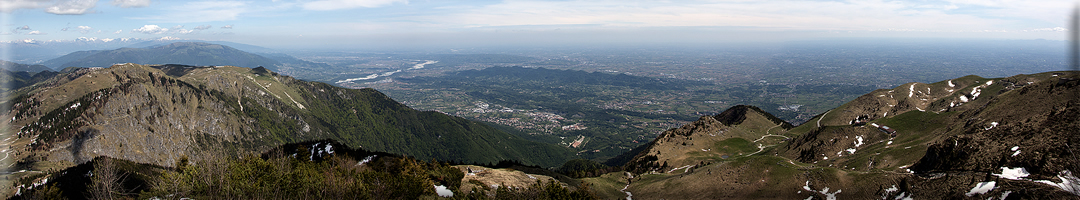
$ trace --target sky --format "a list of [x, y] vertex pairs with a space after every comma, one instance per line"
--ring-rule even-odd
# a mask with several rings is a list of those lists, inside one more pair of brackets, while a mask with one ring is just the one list
[[860, 0], [841, 1], [819, 0], [783, 0], [649, 1], [601, 0], [583, 1], [571, 0], [549, 1], [521, 0], [488, 1], [422, 0], [299, 0], [223, 1], [104, 0], [0, 0], [0, 11], [3, 15], [0, 40], [72, 40], [78, 38], [175, 38], [235, 42], [275, 48], [331, 48], [413, 46], [468, 46], [654, 44], [706, 44], [731, 42], [779, 41], [830, 38], [925, 38], [1034, 39], [1065, 40], [1066, 20], [1078, 2], [1071, 0]]

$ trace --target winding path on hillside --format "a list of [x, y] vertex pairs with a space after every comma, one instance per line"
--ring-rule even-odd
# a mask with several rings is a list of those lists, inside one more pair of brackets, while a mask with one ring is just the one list
[[786, 136], [780, 135], [770, 134], [771, 130], [774, 128], [782, 126], [782, 124], [779, 124], [775, 126], [768, 129], [767, 128], [766, 135], [760, 136], [762, 137], [758, 139], [753, 141], [755, 143], [765, 138], [766, 137], [772, 136], [777, 137], [783, 137], [787, 139], [789, 139], [791, 138]]
[[820, 123], [823, 118], [830, 112], [832, 111], [830, 110], [820, 116], [819, 119], [818, 119], [816, 124], [819, 128], [821, 127]]
[[771, 133], [769, 132], [774, 128], [779, 127], [783, 124], [779, 124], [775, 126], [768, 129], [767, 129], [766, 133], [767, 135]]
[[626, 190], [632, 182], [628, 181], [634, 178], [633, 176], [634, 175], [629, 172], [625, 172], [628, 178], [627, 184], [624, 188], [619, 191], [621, 191], [627, 194], [626, 200], [632, 200], [632, 196], [631, 192], [627, 191]]
[[772, 136], [775, 137], [782, 137], [788, 139], [790, 139], [790, 137], [781, 135], [775, 135], [772, 134], [768, 135], [764, 135], [760, 138], [756, 140], [752, 141], [755, 143], [765, 138], [766, 137]]

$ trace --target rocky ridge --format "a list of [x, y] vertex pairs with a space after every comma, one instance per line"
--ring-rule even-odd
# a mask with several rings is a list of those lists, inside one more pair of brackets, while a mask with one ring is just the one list
[[485, 163], [516, 159], [529, 164], [553, 165], [565, 157], [557, 147], [526, 141], [482, 124], [433, 112], [415, 111], [371, 89], [354, 90], [335, 87], [324, 83], [300, 81], [262, 68], [253, 69], [227, 66], [204, 67], [179, 65], [141, 65], [128, 63], [104, 68], [87, 68], [79, 69], [21, 89], [23, 95], [11, 98], [12, 109], [3, 115], [8, 123], [4, 151], [8, 156], [4, 161], [14, 169], [45, 170], [44, 165], [56, 169], [85, 162], [94, 157], [104, 156], [169, 167], [180, 157], [189, 156], [196, 160], [209, 155], [232, 156], [265, 151], [270, 147], [286, 143], [325, 139], [334, 139], [352, 147], [413, 156], [424, 159]]
[[[625, 167], [633, 173], [623, 191], [632, 192], [635, 198], [702, 198], [706, 197], [749, 198], [897, 198], [1014, 199], [1075, 199], [1080, 198], [1080, 181], [1074, 173], [1080, 165], [1076, 143], [1080, 126], [1080, 74], [1073, 72], [1049, 72], [993, 79], [970, 76], [930, 84], [910, 83], [891, 89], [877, 90], [822, 114], [799, 126], [776, 134], [777, 128], [767, 132], [791, 138], [774, 142], [774, 147], [761, 142], [761, 126], [749, 130], [759, 130], [758, 134], [729, 134], [725, 145], [736, 146], [731, 140], [749, 141], [743, 147], [759, 147], [761, 151], [754, 154], [721, 158], [694, 156], [709, 152], [709, 148], [698, 148], [704, 139], [720, 133], [731, 133], [732, 128], [741, 126], [758, 114], [754, 112], [726, 111], [746, 116], [706, 116], [693, 123], [665, 132]], [[719, 121], [743, 121], [734, 126]]]

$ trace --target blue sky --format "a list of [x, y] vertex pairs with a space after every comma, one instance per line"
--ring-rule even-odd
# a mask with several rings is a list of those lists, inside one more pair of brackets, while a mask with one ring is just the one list
[[577, 1], [571, 0], [551, 1], [512, 0], [498, 1], [353, 0], [195, 1], [116, 0], [0, 0], [0, 11], [4, 16], [0, 40], [69, 40], [81, 37], [106, 38], [152, 38], [169, 37], [237, 42], [277, 48], [346, 48], [352, 46], [526, 45], [658, 43], [716, 43], [738, 41], [774, 41], [828, 38], [979, 38], [1064, 40], [1065, 22], [1076, 2], [1069, 0], [1022, 1], [1018, 0], [931, 0], [897, 1], [872, 0], [858, 1], [798, 0], [763, 1], [745, 0], [698, 1]]

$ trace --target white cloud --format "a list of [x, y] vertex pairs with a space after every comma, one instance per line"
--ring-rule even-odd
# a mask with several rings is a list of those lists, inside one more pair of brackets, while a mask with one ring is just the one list
[[81, 33], [85, 33], [84, 34], [89, 32], [93, 29], [91, 27], [87, 26], [78, 26], [75, 28], [79, 29], [80, 34]]
[[320, 0], [318, 1], [308, 2], [303, 4], [302, 7], [306, 10], [338, 10], [342, 9], [365, 8], [372, 8], [386, 6], [396, 3], [402, 3], [406, 4], [409, 2], [406, 0]]
[[110, 3], [115, 6], [125, 8], [132, 8], [145, 7], [149, 6], [151, 1], [149, 0], [114, 0]]
[[163, 28], [156, 25], [145, 25], [142, 27], [137, 29], [133, 29], [132, 32], [138, 33], [151, 34], [162, 34], [167, 32], [170, 30], [167, 28]]
[[232, 29], [233, 27], [233, 25], [226, 25], [219, 28], [223, 29]]
[[118, 30], [114, 32], [114, 34], [118, 34], [122, 33], [122, 30]]
[[201, 1], [197, 2], [188, 2], [180, 6], [166, 9], [162, 15], [133, 18], [136, 19], [148, 20], [152, 22], [169, 23], [194, 23], [220, 21], [229, 21], [238, 19], [239, 15], [248, 12], [248, 2], [232, 1]]
[[25, 26], [17, 27], [16, 30], [30, 30], [30, 27], [27, 25], [23, 25]]
[[1029, 30], [1024, 30], [1024, 32], [1064, 32], [1068, 31], [1068, 29], [1061, 27], [1055, 27], [1053, 28], [1041, 28]]
[[173, 29], [171, 33], [186, 34], [190, 34], [195, 32], [195, 30], [191, 30], [179, 28], [180, 29]]
[[0, 3], [0, 11], [7, 13], [10, 13], [15, 10], [20, 9], [34, 9], [43, 7], [48, 5], [53, 0], [2, 0]]
[[183, 25], [175, 25], [177, 26], [173, 26], [172, 29], [179, 29], [183, 28]]
[[97, 0], [67, 0], [63, 1], [60, 1], [53, 5], [46, 8], [45, 11], [49, 13], [63, 15], [79, 15], [84, 14], [88, 11], [96, 6]]
[[201, 25], [196, 27], [195, 26], [194, 30], [204, 30], [212, 28], [212, 26], [210, 25]]
[[44, 33], [39, 31], [34, 30], [36, 31], [31, 31], [26, 34], [28, 35], [45, 35], [48, 33]]
[[63, 31], [76, 31], [82, 33], [88, 33], [93, 30], [93, 28], [88, 26], [78, 26], [74, 27], [66, 27], [60, 30]]
[[[854, 31], [879, 30], [921, 30], [945, 32], [960, 32], [982, 30], [1019, 30], [1046, 27], [1062, 26], [1065, 13], [1072, 4], [1069, 0], [1027, 1], [996, 0], [980, 5], [951, 2], [921, 2], [876, 0], [860, 1], [805, 1], [789, 0], [767, 1], [748, 1], [668, 2], [603, 0], [597, 1], [556, 1], [510, 0], [483, 6], [437, 8], [434, 13], [451, 13], [434, 15], [402, 17], [401, 21], [416, 21], [433, 24], [441, 24], [451, 28], [542, 26], [595, 25], [599, 27], [750, 27], [803, 30]], [[1038, 12], [1039, 8], [1053, 12]], [[1021, 11], [1041, 14], [1021, 14]]]

